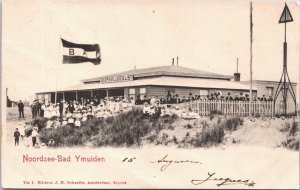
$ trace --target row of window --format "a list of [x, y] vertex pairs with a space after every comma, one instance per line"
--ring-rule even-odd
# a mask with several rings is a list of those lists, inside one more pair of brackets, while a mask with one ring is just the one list
[[[130, 88], [129, 91], [129, 95], [135, 95], [136, 93], [136, 89], [134, 88]], [[146, 88], [139, 88], [139, 93], [137, 94], [146, 94]]]
[[[139, 88], [138, 91], [140, 93], [136, 93], [136, 90], [135, 88], [130, 88], [129, 91], [129, 97], [131, 97], [135, 98], [135, 95], [138, 94], [142, 96], [140, 97], [144, 97], [141, 95], [145, 95], [146, 93], [146, 88]], [[200, 96], [207, 96], [209, 94], [208, 91], [209, 90], [200, 90], [199, 93]]]

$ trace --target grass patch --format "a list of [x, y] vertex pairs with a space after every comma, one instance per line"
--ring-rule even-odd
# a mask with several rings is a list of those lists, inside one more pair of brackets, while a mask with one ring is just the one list
[[226, 131], [233, 131], [237, 130], [238, 126], [244, 125], [243, 124], [244, 120], [242, 118], [238, 117], [229, 117], [231, 118], [222, 119], [218, 119], [217, 123], [210, 126], [206, 122], [202, 122], [202, 131], [197, 133], [195, 137], [193, 138], [191, 142], [193, 146], [198, 147], [208, 147], [215, 146], [223, 142], [224, 137]]
[[[105, 119], [101, 118], [95, 118], [88, 120], [82, 124], [81, 128], [72, 127], [68, 125], [57, 129], [45, 129], [46, 122], [39, 122], [44, 124], [40, 133], [40, 137], [41, 141], [47, 144], [51, 138], [56, 142], [54, 146], [80, 146], [85, 144], [86, 142], [91, 141], [94, 146], [98, 147], [103, 146], [107, 146], [120, 147], [124, 146], [128, 147], [133, 146], [140, 146], [142, 138], [149, 134], [152, 130], [158, 133], [163, 129], [167, 128], [173, 130], [172, 123], [176, 122], [177, 116], [172, 116], [160, 118], [158, 114], [154, 115], [149, 118], [144, 118], [141, 110], [135, 109], [129, 112], [120, 114], [115, 117], [110, 117]], [[149, 142], [154, 142], [158, 135], [154, 135], [148, 138]]]
[[214, 125], [214, 126], [202, 128], [204, 129], [199, 133], [197, 133], [195, 138], [194, 138], [192, 142], [195, 147], [209, 147], [217, 145], [222, 142], [225, 134], [224, 127], [223, 127], [220, 125]]
[[236, 131], [238, 126], [244, 125], [243, 124], [244, 121], [243, 118], [237, 117], [229, 117], [231, 118], [226, 118], [225, 123], [221, 124], [223, 123], [220, 121], [218, 121], [218, 124], [223, 125], [223, 127], [226, 129], [224, 130], [232, 131]]
[[285, 126], [279, 131], [286, 132], [287, 132], [286, 138], [287, 139], [282, 142], [282, 146], [287, 148], [290, 149], [295, 150], [299, 150], [299, 143], [300, 135], [299, 126], [299, 122], [298, 122], [294, 120], [290, 123], [291, 122], [287, 122], [283, 125]]

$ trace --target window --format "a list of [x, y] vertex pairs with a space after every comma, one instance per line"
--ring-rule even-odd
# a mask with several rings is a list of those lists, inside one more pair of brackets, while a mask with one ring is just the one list
[[133, 88], [129, 89], [129, 98], [133, 98], [134, 101], [135, 99], [135, 90], [136, 89]]
[[51, 95], [49, 94], [45, 94], [44, 99], [50, 100]]
[[273, 93], [274, 87], [266, 87], [267, 89], [268, 95], [273, 95]]
[[140, 94], [146, 94], [146, 88], [140, 88], [139, 91]]
[[140, 99], [143, 100], [145, 95], [146, 95], [146, 88], [141, 88], [139, 89]]
[[136, 89], [133, 88], [129, 89], [129, 95], [135, 95], [135, 90]]

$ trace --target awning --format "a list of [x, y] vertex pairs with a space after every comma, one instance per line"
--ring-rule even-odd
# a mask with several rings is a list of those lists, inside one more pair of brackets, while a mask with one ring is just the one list
[[[104, 83], [82, 84], [75, 86], [70, 87], [57, 90], [58, 92], [69, 91], [77, 91], [86, 90], [99, 89], [122, 88], [126, 87], [147, 86], [164, 86], [181, 87], [200, 88], [211, 89], [244, 90], [248, 90], [250, 89], [249, 85], [238, 82], [220, 80], [210, 79], [193, 78], [179, 77], [158, 77], [156, 78], [144, 79], [113, 83]], [[257, 88], [253, 88], [253, 90], [257, 90]]]

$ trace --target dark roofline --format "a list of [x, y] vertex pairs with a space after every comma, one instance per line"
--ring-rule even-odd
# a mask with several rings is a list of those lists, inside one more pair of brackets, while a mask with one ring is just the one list
[[[275, 81], [265, 80], [253, 80], [253, 82], [266, 82], [279, 83], [279, 81]], [[250, 83], [250, 81], [239, 81], [242, 82], [246, 82]], [[293, 82], [290, 83], [293, 84], [297, 84], [299, 83]]]

